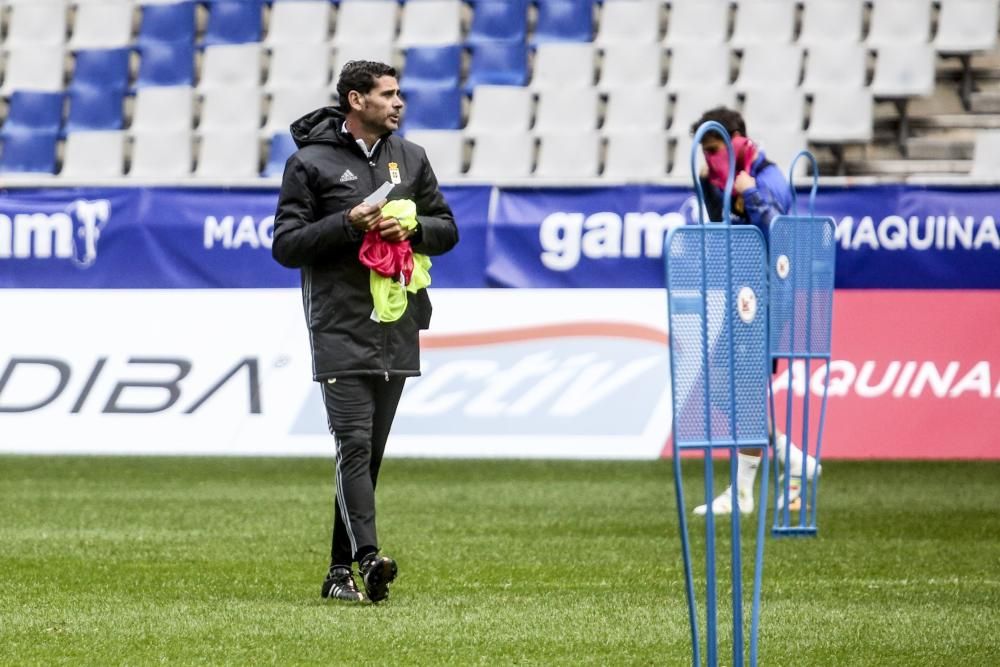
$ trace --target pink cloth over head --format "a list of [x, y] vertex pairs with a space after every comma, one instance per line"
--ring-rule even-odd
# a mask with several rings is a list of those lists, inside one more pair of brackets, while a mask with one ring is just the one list
[[[728, 151], [724, 149], [705, 156], [708, 167], [708, 177], [710, 182], [721, 190], [725, 188], [728, 175], [728, 162], [729, 158]], [[732, 144], [735, 155], [736, 175], [743, 171], [749, 171], [756, 153], [756, 146], [751, 140], [742, 136], [732, 137]], [[734, 187], [732, 193], [734, 197], [737, 193]]]

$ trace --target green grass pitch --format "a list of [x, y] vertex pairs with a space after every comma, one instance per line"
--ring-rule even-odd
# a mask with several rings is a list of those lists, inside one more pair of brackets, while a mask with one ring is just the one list
[[[327, 563], [332, 500], [332, 464], [330, 460], [0, 457], [0, 665], [116, 664], [571, 665], [690, 665], [690, 649], [670, 462], [567, 462], [386, 460], [379, 484], [379, 528], [385, 550], [399, 561], [400, 575], [387, 602], [374, 607], [322, 602], [317, 594]], [[870, 463], [829, 461], [823, 468], [818, 539], [767, 539], [760, 657], [762, 665], [1000, 665], [1000, 463]], [[728, 647], [721, 648], [721, 663], [732, 664]], [[701, 485], [692, 483], [687, 496], [692, 503]], [[699, 468], [692, 464], [686, 477], [696, 482]]]

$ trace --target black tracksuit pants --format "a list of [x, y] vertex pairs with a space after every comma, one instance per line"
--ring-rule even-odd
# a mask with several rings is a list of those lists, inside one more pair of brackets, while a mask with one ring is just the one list
[[386, 443], [406, 378], [399, 376], [365, 375], [341, 377], [332, 382], [322, 381], [323, 396], [328, 418], [328, 424], [336, 444], [336, 488], [331, 556], [331, 564], [348, 566], [362, 554], [378, 549], [375, 515], [375, 487]]

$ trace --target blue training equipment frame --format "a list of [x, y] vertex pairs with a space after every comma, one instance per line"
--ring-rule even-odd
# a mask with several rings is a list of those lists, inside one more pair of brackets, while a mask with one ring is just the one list
[[[806, 473], [806, 460], [812, 449], [818, 467], [825, 423], [830, 372], [833, 304], [836, 249], [834, 220], [830, 217], [816, 217], [815, 200], [818, 187], [818, 168], [814, 155], [803, 149], [793, 160], [788, 171], [792, 206], [791, 215], [776, 216], [769, 225], [769, 354], [773, 365], [782, 359], [787, 363], [789, 384], [786, 392], [785, 431], [785, 462], [789, 458], [794, 409], [793, 393], [794, 363], [804, 364], [806, 385], [802, 401], [802, 426], [798, 443], [803, 452], [801, 470], [786, 470], [783, 480], [779, 476], [777, 450], [773, 460], [775, 479], [781, 481], [775, 485], [773, 537], [812, 537], [817, 535], [816, 519], [818, 472], [810, 480]], [[803, 157], [811, 159], [813, 175], [808, 216], [799, 216], [793, 177], [796, 163]], [[812, 392], [812, 360], [824, 361], [827, 369], [824, 378], [815, 448], [810, 448], [810, 407]], [[800, 486], [798, 520], [793, 523], [789, 499], [791, 479], [798, 476]], [[774, 387], [768, 382], [772, 433], [777, 434]]]
[[[690, 547], [681, 472], [681, 454], [686, 451], [699, 452], [703, 455], [706, 522], [705, 664], [714, 667], [718, 664], [715, 534], [713, 476], [715, 451], [729, 452], [733, 510], [730, 515], [733, 630], [732, 648], [734, 665], [744, 665], [743, 590], [737, 474], [739, 452], [743, 449], [760, 449], [763, 453], [759, 507], [766, 508], [768, 493], [768, 390], [770, 375], [768, 336], [767, 258], [763, 233], [752, 225], [731, 226], [731, 192], [734, 179], [735, 157], [728, 132], [718, 122], [708, 122], [699, 127], [693, 139], [691, 161], [698, 201], [699, 224], [673, 228], [667, 236], [664, 253], [670, 345], [674, 475], [694, 665], [702, 665]], [[695, 164], [701, 140], [708, 131], [722, 135], [729, 153], [729, 173], [723, 200], [722, 222], [705, 221], [702, 187]], [[761, 510], [758, 517], [751, 610], [749, 665], [757, 665], [761, 586], [766, 512]]]

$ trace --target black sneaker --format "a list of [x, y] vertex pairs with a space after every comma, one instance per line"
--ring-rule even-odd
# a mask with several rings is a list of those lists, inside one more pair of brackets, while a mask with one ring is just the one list
[[388, 597], [388, 586], [397, 577], [397, 566], [395, 561], [389, 557], [370, 554], [360, 565], [360, 573], [363, 579], [366, 594], [373, 603], [382, 601]]
[[322, 585], [321, 596], [325, 598], [356, 602], [364, 601], [364, 596], [357, 587], [350, 568], [342, 566], [332, 566], [329, 571]]

